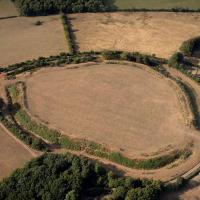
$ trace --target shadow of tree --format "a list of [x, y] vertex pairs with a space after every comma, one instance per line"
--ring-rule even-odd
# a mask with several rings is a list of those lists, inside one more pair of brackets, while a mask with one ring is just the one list
[[192, 180], [190, 180], [186, 186], [181, 189], [177, 191], [169, 192], [167, 192], [163, 194], [163, 198], [160, 199], [162, 200], [180, 200], [182, 195], [188, 191], [200, 186], [200, 181]]

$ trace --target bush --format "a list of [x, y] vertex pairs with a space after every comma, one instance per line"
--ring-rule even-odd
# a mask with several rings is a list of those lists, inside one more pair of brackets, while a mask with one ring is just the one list
[[122, 186], [120, 186], [115, 189], [114, 190], [112, 194], [112, 199], [115, 200], [124, 200], [126, 192], [126, 189]]
[[33, 24], [37, 26], [43, 25], [41, 24], [44, 22], [39, 21], [37, 21]]
[[179, 68], [181, 65], [182, 64], [184, 63], [184, 57], [182, 53], [178, 52], [174, 54], [170, 57], [170, 58], [168, 62], [168, 65], [171, 67]]
[[116, 60], [120, 59], [120, 56], [121, 52], [117, 51], [104, 51], [103, 50], [102, 55], [105, 60]]
[[200, 36], [193, 38], [188, 40], [184, 42], [183, 43], [180, 48], [180, 50], [184, 55], [188, 56], [192, 56], [194, 55], [196, 51], [200, 50]]

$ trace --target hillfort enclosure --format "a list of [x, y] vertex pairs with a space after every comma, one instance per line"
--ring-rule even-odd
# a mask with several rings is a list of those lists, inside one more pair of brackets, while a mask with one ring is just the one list
[[170, 200], [174, 199], [195, 200], [199, 197], [200, 149], [200, 56], [200, 37], [199, 33], [200, 21], [200, 3], [196, 0], [173, 0], [139, 0], [61, 0], [57, 1], [49, 0], [0, 0], [0, 163], [0, 200], [28, 200], [32, 199], [65, 200], [95, 199], [104, 200]]

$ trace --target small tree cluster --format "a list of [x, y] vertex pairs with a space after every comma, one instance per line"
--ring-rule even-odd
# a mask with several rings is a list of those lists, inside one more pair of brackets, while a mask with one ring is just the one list
[[184, 57], [182, 53], [178, 52], [174, 54], [170, 57], [170, 58], [168, 62], [168, 65], [171, 67], [178, 68], [183, 67], [184, 61]]
[[25, 168], [17, 170], [8, 178], [0, 182], [0, 199], [5, 200], [14, 199], [18, 200], [19, 199], [27, 200], [34, 199], [69, 200], [90, 199], [98, 199], [111, 193], [111, 199], [132, 200], [137, 196], [136, 199], [147, 200], [159, 200], [160, 194], [162, 190], [161, 184], [159, 181], [134, 179], [116, 176], [112, 171], [108, 172], [98, 164], [92, 164], [87, 159], [71, 155], [71, 154], [62, 155], [50, 154], [46, 154], [36, 159], [34, 159], [25, 166]]
[[186, 41], [182, 43], [181, 48], [180, 46], [180, 50], [184, 55], [188, 56], [192, 56], [196, 53], [195, 52], [200, 50], [200, 36], [193, 38]]

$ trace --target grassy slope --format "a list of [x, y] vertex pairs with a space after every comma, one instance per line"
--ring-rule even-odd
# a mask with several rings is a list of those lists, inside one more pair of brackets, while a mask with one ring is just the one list
[[161, 8], [167, 8], [180, 7], [189, 8], [193, 9], [200, 8], [200, 1], [198, 0], [115, 0], [115, 5], [120, 8], [122, 9], [133, 8], [131, 7], [140, 8], [152, 8], [156, 9]]

